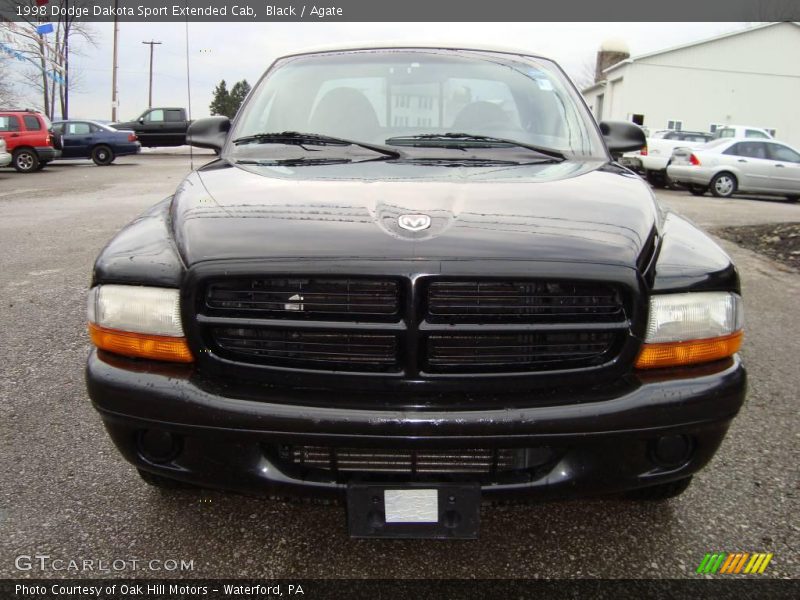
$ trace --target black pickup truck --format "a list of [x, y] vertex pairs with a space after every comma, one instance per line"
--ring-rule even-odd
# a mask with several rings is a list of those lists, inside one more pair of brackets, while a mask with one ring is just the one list
[[418, 47], [327, 52], [285, 56], [272, 65], [233, 122], [221, 116], [192, 123], [190, 142], [220, 151], [220, 157], [187, 176], [174, 193], [125, 228], [103, 249], [94, 266], [88, 316], [93, 348], [87, 366], [88, 392], [116, 446], [147, 482], [155, 486], [195, 485], [274, 495], [307, 495], [346, 500], [351, 536], [475, 537], [482, 499], [559, 498], [623, 492], [637, 499], [664, 499], [680, 494], [716, 451], [745, 398], [746, 377], [738, 352], [742, 338], [742, 305], [737, 271], [728, 256], [700, 229], [660, 205], [645, 182], [615, 162], [614, 156], [644, 145], [642, 130], [628, 122], [595, 122], [578, 92], [556, 64], [544, 58], [498, 51]]
[[187, 144], [186, 133], [191, 122], [187, 117], [185, 108], [171, 107], [148, 108], [138, 117], [127, 122], [114, 123], [111, 126], [119, 130], [133, 130], [142, 146], [148, 147], [171, 146], [179, 146]]

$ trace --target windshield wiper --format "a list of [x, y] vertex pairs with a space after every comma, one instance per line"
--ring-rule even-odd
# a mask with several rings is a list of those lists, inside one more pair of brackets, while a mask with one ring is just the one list
[[400, 158], [404, 156], [402, 152], [385, 146], [345, 139], [321, 134], [288, 131], [286, 132], [260, 133], [235, 138], [232, 143], [237, 145], [250, 143], [263, 144], [269, 144], [273, 143], [302, 146], [307, 145], [334, 146], [358, 146], [384, 155], [393, 158]]
[[471, 146], [484, 147], [496, 147], [500, 144], [528, 149], [558, 160], [565, 160], [564, 154], [556, 150], [508, 139], [490, 136], [462, 133], [435, 133], [433, 134], [422, 134], [410, 136], [400, 136], [387, 139], [384, 143], [392, 145], [424, 147], [441, 147], [462, 148]]

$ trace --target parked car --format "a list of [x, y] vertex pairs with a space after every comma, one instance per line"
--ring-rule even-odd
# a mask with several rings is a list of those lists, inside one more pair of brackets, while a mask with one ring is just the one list
[[91, 159], [98, 165], [109, 165], [119, 156], [135, 154], [141, 152], [141, 145], [137, 140], [136, 134], [132, 131], [120, 130], [92, 121], [82, 120], [70, 120], [66, 121], [56, 121], [53, 126], [54, 131], [63, 136], [63, 148], [60, 159]]
[[7, 152], [7, 148], [5, 140], [0, 136], [0, 168], [8, 166], [12, 160], [12, 155]]
[[58, 157], [60, 153], [61, 139], [52, 133], [50, 120], [44, 115], [31, 109], [19, 109], [5, 110], [0, 109], [0, 137], [4, 139], [8, 150], [12, 155], [12, 165], [19, 172], [27, 173], [42, 169], [47, 164]]
[[644, 146], [644, 132], [631, 122], [595, 122], [574, 85], [551, 59], [497, 50], [392, 47], [319, 51], [278, 58], [233, 120], [219, 117], [195, 121], [187, 134], [194, 145], [219, 151], [221, 157], [187, 176], [172, 195], [118, 233], [96, 259], [88, 304], [89, 331], [94, 346], [87, 364], [88, 392], [116, 446], [148, 484], [165, 487], [188, 484], [270, 494], [312, 495], [347, 500], [350, 535], [397, 537], [476, 537], [480, 499], [519, 497], [553, 498], [628, 491], [641, 500], [679, 495], [714, 454], [745, 397], [745, 373], [737, 353], [743, 330], [738, 275], [728, 255], [692, 223], [660, 206], [650, 187], [611, 157]]
[[709, 190], [717, 197], [730, 197], [739, 192], [786, 196], [790, 201], [797, 201], [800, 196], [800, 153], [788, 145], [772, 140], [721, 138], [696, 149], [677, 148], [673, 153], [670, 165], [667, 170], [670, 178], [674, 181], [686, 185], [693, 195], [702, 195]]
[[774, 136], [767, 130], [762, 128], [742, 125], [725, 125], [717, 128], [713, 134], [714, 139], [729, 138], [741, 138], [764, 139], [773, 139]]
[[114, 128], [122, 130], [131, 130], [135, 132], [142, 145], [148, 147], [171, 146], [180, 146], [186, 144], [186, 133], [190, 123], [185, 109], [177, 107], [160, 107], [147, 109], [138, 117], [127, 122], [111, 124]]
[[658, 133], [647, 139], [647, 145], [640, 152], [640, 162], [643, 173], [649, 183], [655, 187], [667, 187], [670, 183], [666, 170], [674, 149], [678, 147], [696, 148], [702, 146], [712, 139], [711, 133], [688, 131], [667, 131]]

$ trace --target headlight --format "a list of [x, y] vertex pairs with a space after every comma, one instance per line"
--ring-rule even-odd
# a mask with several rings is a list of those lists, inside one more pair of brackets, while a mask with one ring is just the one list
[[180, 362], [192, 362], [193, 360], [184, 336], [180, 318], [179, 293], [177, 289], [121, 285], [100, 285], [90, 291], [87, 308], [90, 335], [93, 343], [99, 348], [126, 356]]
[[648, 325], [643, 346], [635, 367], [642, 369], [678, 366], [707, 362], [731, 356], [740, 349], [743, 333], [743, 310], [741, 297], [735, 293], [723, 292], [699, 292], [689, 293], [656, 295], [651, 298]]

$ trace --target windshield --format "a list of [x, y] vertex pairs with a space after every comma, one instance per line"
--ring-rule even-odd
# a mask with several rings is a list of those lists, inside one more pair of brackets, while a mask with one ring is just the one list
[[[402, 144], [403, 152], [414, 153], [416, 144], [408, 141], [415, 136], [433, 136], [465, 134], [503, 139], [554, 151], [569, 158], [606, 160], [605, 149], [588, 112], [566, 79], [553, 63], [540, 59], [463, 51], [458, 53], [429, 50], [371, 50], [289, 57], [273, 68], [251, 94], [229, 139], [234, 140], [267, 133], [296, 132], [319, 134], [358, 142], [393, 146]], [[423, 144], [427, 151], [432, 147], [443, 156], [457, 152], [459, 146], [477, 146], [477, 140], [466, 139], [459, 142], [428, 137]], [[275, 147], [230, 144], [227, 151], [236, 155], [275, 154]], [[488, 151], [501, 144], [483, 143], [480, 149]]]

